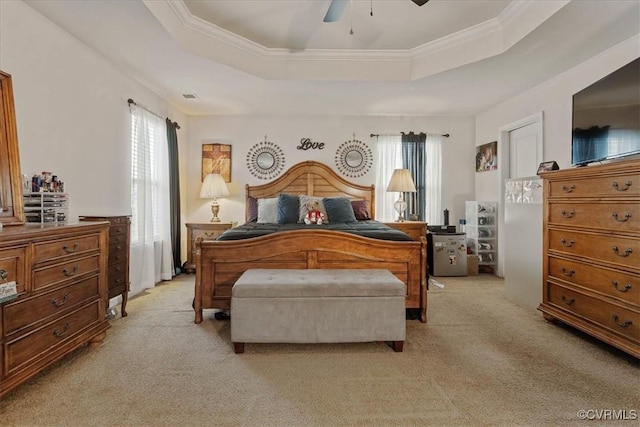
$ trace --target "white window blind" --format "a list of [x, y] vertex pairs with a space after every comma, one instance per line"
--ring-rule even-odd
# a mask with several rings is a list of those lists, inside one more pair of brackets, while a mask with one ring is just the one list
[[131, 296], [145, 289], [150, 288], [162, 280], [170, 280], [174, 273], [170, 231], [170, 224], [168, 160], [168, 146], [165, 120], [134, 104], [130, 106], [131, 116], [131, 272]]

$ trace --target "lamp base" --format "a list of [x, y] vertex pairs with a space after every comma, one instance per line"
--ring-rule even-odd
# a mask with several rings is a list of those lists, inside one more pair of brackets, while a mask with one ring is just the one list
[[218, 216], [219, 210], [219, 204], [215, 199], [212, 203], [211, 207], [212, 215], [212, 219], [209, 221], [211, 222], [216, 222], [214, 223], [221, 222], [221, 221]]
[[399, 198], [394, 204], [394, 208], [398, 214], [398, 219], [397, 217], [396, 222], [403, 222], [405, 221], [404, 217], [404, 213], [406, 209], [407, 204], [404, 200], [403, 195], [401, 192]]

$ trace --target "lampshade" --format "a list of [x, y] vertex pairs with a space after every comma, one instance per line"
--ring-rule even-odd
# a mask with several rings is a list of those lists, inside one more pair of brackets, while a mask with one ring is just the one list
[[200, 198], [209, 198], [213, 199], [211, 206], [212, 216], [211, 222], [221, 222], [218, 216], [220, 208], [216, 198], [227, 196], [229, 195], [229, 191], [224, 180], [220, 174], [208, 174], [202, 184], [200, 194]]
[[395, 169], [393, 173], [387, 188], [386, 192], [416, 192], [416, 188], [413, 179], [409, 170], [407, 169]]
[[205, 178], [201, 188], [200, 194], [200, 198], [214, 198], [227, 196], [229, 195], [229, 191], [223, 178], [220, 174], [208, 174]]

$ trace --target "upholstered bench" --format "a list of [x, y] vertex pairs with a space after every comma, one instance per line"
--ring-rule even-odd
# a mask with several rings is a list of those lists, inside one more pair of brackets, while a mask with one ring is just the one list
[[327, 343], [391, 341], [395, 352], [402, 352], [406, 331], [405, 298], [406, 293], [405, 284], [388, 270], [376, 269], [356, 270], [346, 269], [251, 269], [244, 272], [232, 287], [231, 310], [231, 339], [236, 353], [244, 352], [244, 343]]

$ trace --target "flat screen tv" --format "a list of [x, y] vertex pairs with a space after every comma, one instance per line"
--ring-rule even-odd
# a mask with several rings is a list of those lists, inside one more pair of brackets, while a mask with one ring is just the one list
[[572, 153], [571, 162], [573, 166], [582, 166], [590, 163], [633, 155], [640, 153], [640, 57], [577, 93], [573, 95]]

